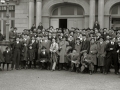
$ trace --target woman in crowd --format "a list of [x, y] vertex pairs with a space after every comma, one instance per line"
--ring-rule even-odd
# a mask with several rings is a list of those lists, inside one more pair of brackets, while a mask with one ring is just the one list
[[90, 54], [92, 61], [93, 59], [94, 69], [95, 74], [97, 71], [97, 45], [95, 41], [95, 38], [92, 38], [90, 42], [90, 47], [89, 56]]
[[104, 66], [105, 60], [105, 54], [106, 56], [105, 49], [105, 45], [104, 41], [102, 37], [101, 38], [100, 36], [99, 41], [97, 44], [97, 53], [98, 51], [97, 55], [98, 61], [98, 65], [100, 68], [100, 72], [103, 73]]

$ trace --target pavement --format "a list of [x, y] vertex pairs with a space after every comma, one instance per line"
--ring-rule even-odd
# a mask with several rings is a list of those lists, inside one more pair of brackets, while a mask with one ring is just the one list
[[111, 74], [106, 75], [99, 73], [91, 75], [87, 74], [75, 73], [76, 72], [62, 71], [54, 71], [54, 72], [46, 70], [41, 70], [37, 69], [35, 70], [30, 69], [26, 70], [22, 70], [4, 71], [0, 71], [0, 90], [120, 90], [120, 75], [116, 75], [113, 73], [109, 73]]

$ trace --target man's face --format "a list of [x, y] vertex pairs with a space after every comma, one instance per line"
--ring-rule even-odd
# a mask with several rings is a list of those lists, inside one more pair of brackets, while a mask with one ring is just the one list
[[100, 38], [100, 42], [103, 42], [103, 40], [104, 39]]
[[53, 44], [55, 41], [55, 39], [52, 39]]
[[83, 39], [86, 39], [86, 36], [83, 36]]
[[19, 38], [16, 38], [16, 41], [19, 41]]
[[94, 43], [96, 41], [93, 39], [92, 38], [91, 43]]
[[76, 52], [76, 50], [73, 50], [74, 55]]
[[87, 53], [85, 52], [84, 51], [83, 56], [87, 56]]
[[45, 49], [42, 49], [43, 52], [45, 52]]
[[35, 37], [32, 37], [32, 40], [35, 40]]
[[79, 43], [80, 42], [77, 38], [76, 42]]

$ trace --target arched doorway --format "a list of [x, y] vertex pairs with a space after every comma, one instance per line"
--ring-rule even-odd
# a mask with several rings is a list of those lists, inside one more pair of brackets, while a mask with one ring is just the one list
[[114, 29], [118, 29], [116, 30], [120, 29], [120, 3], [117, 3], [113, 5], [110, 10], [110, 16], [111, 14], [110, 19], [110, 27]]
[[84, 10], [82, 6], [76, 4], [68, 3], [60, 3], [62, 4], [57, 4], [52, 7], [51, 12], [50, 21], [50, 25], [54, 27], [55, 28], [67, 28], [71, 29], [72, 28], [76, 28], [83, 29], [84, 27]]

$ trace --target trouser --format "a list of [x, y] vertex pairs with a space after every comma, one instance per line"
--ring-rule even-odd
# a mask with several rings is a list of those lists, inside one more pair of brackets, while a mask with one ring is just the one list
[[14, 68], [14, 64], [15, 65], [15, 69], [18, 69], [19, 68], [20, 60], [20, 49], [19, 51], [18, 49], [14, 51], [13, 60], [11, 68]]
[[59, 70], [67, 69], [67, 63], [59, 63]]
[[[9, 67], [9, 63], [7, 63], [7, 71]], [[3, 68], [4, 70], [5, 63], [3, 63]]]
[[94, 65], [94, 71], [96, 74], [97, 70], [97, 65]]
[[40, 61], [40, 66], [39, 67], [47, 69], [50, 69], [50, 62], [43, 62], [45, 63], [41, 62]]
[[118, 56], [116, 52], [110, 52], [107, 56], [106, 60], [105, 71], [106, 72], [108, 73], [112, 60], [114, 63], [115, 74], [116, 73], [118, 72]]
[[34, 63], [34, 61], [28, 61], [28, 68], [31, 68]]
[[55, 70], [56, 64], [56, 62], [53, 62], [52, 70]]
[[36, 67], [36, 60], [33, 61], [34, 67], [35, 69]]
[[51, 56], [52, 68], [52, 70], [55, 70], [57, 62], [57, 58], [58, 60], [57, 55], [56, 53], [52, 53]]
[[23, 68], [27, 67], [27, 61], [21, 61], [21, 67]]

